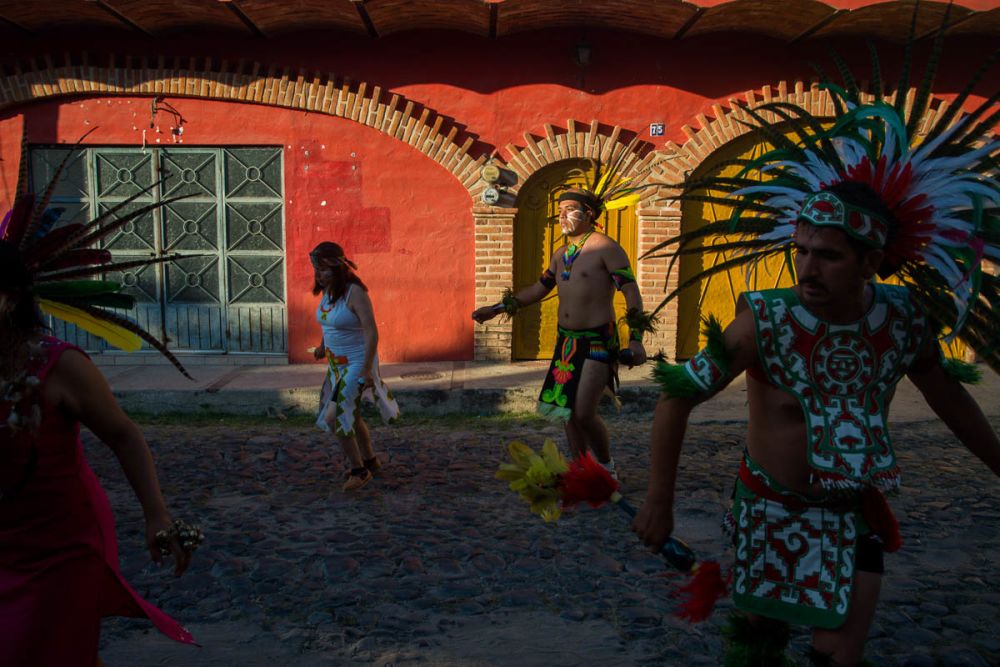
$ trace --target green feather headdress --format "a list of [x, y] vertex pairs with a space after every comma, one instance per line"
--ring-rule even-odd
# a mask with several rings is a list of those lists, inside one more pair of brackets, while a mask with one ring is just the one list
[[[934, 79], [949, 18], [947, 11], [933, 44], [927, 69], [909, 105], [907, 101], [914, 36], [912, 27], [900, 76], [894, 87], [885, 91], [878, 56], [872, 48], [873, 93], [865, 94], [841, 58], [833, 56], [842, 80], [836, 84], [821, 71], [821, 88], [829, 91], [836, 113], [832, 120], [785, 101], [744, 108], [751, 133], [772, 147], [758, 158], [727, 161], [740, 169], [734, 176], [708, 176], [669, 186], [681, 190], [675, 199], [733, 207], [732, 217], [670, 239], [652, 248], [644, 257], [671, 257], [671, 269], [678, 256], [698, 252], [726, 252], [728, 258], [688, 278], [666, 296], [657, 311], [688, 287], [721, 272], [744, 267], [750, 277], [759, 263], [773, 257], [791, 259], [794, 227], [800, 219], [841, 226], [846, 232], [884, 250], [885, 259], [878, 272], [882, 278], [893, 276], [907, 286], [948, 342], [959, 337], [996, 371], [1000, 372], [1000, 278], [983, 267], [1000, 265], [1000, 142], [990, 132], [1000, 119], [999, 90], [970, 112], [961, 114], [975, 87], [1000, 56], [1000, 49], [987, 59], [951, 105], [937, 113], [924, 133], [917, 133], [930, 105]], [[852, 194], [861, 190], [874, 202], [859, 205]], [[719, 241], [715, 245], [700, 247], [703, 241]]]

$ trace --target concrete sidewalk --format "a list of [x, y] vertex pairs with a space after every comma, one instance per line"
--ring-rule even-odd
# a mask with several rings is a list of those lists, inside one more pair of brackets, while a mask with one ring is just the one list
[[[186, 364], [195, 381], [188, 380], [168, 364], [122, 364], [120, 358], [112, 365], [104, 363], [99, 355], [94, 359], [105, 374], [115, 394], [126, 410], [156, 414], [177, 413], [189, 414], [208, 413], [265, 416], [315, 414], [326, 367], [322, 364], [280, 365]], [[549, 362], [543, 361], [504, 363], [493, 362], [447, 361], [443, 362], [389, 363], [381, 365], [382, 377], [396, 395], [405, 415], [480, 415], [532, 411]], [[650, 377], [652, 364], [620, 371], [623, 412], [648, 412], [654, 408], [659, 392]], [[698, 407], [691, 418], [695, 421], [731, 421], [745, 418], [745, 384], [742, 376], [710, 402]], [[905, 378], [899, 385], [892, 412], [893, 421], [920, 421], [934, 418], [917, 391]], [[988, 415], [1000, 415], [1000, 377], [981, 364], [983, 382], [968, 388]]]

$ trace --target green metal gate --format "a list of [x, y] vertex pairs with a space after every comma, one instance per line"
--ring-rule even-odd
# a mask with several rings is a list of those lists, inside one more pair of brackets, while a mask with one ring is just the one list
[[[67, 207], [61, 222], [85, 222], [166, 177], [164, 181], [128, 206], [136, 208], [180, 195], [192, 195], [182, 201], [166, 204], [104, 238], [100, 246], [110, 250], [116, 262], [162, 253], [177, 254], [177, 259], [163, 264], [107, 275], [121, 281], [138, 304], [130, 315], [157, 337], [166, 338], [173, 350], [224, 353], [287, 353], [281, 148], [270, 147], [224, 148], [163, 148], [141, 149], [108, 147], [79, 149], [72, 156], [53, 198], [53, 206]], [[40, 147], [31, 150], [32, 179], [36, 192], [43, 190], [66, 153], [66, 148]], [[108, 349], [106, 343], [68, 325], [53, 321], [54, 334], [93, 352]]]

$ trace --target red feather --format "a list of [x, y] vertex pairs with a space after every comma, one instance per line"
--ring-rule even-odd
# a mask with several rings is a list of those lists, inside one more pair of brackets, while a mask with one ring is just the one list
[[562, 475], [560, 486], [563, 508], [572, 507], [582, 502], [586, 502], [596, 508], [611, 500], [612, 495], [618, 491], [619, 484], [603, 466], [596, 460], [591, 452], [587, 452], [584, 456], [578, 457], [570, 462], [568, 471]]
[[692, 623], [704, 621], [710, 616], [718, 599], [727, 596], [727, 582], [722, 578], [719, 564], [714, 561], [702, 561], [694, 570], [694, 575], [690, 581], [678, 589], [678, 596], [682, 598], [682, 602], [675, 612], [676, 616]]
[[26, 230], [32, 214], [35, 199], [33, 194], [26, 194], [20, 196], [15, 200], [11, 210], [5, 220], [5, 225], [2, 235], [2, 239], [15, 244], [19, 244]]

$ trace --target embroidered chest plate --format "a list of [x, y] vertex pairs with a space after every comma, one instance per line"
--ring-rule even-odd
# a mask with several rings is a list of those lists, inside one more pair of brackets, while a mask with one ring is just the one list
[[898, 486], [898, 470], [887, 428], [886, 402], [890, 393], [912, 363], [928, 330], [926, 318], [912, 303], [905, 288], [876, 283], [873, 305], [860, 321], [843, 325], [828, 323], [812, 315], [789, 288], [747, 293], [755, 321], [761, 368], [771, 383], [796, 397], [802, 407], [808, 434], [808, 459], [818, 479], [828, 488], [856, 488], [870, 483], [886, 489]]

